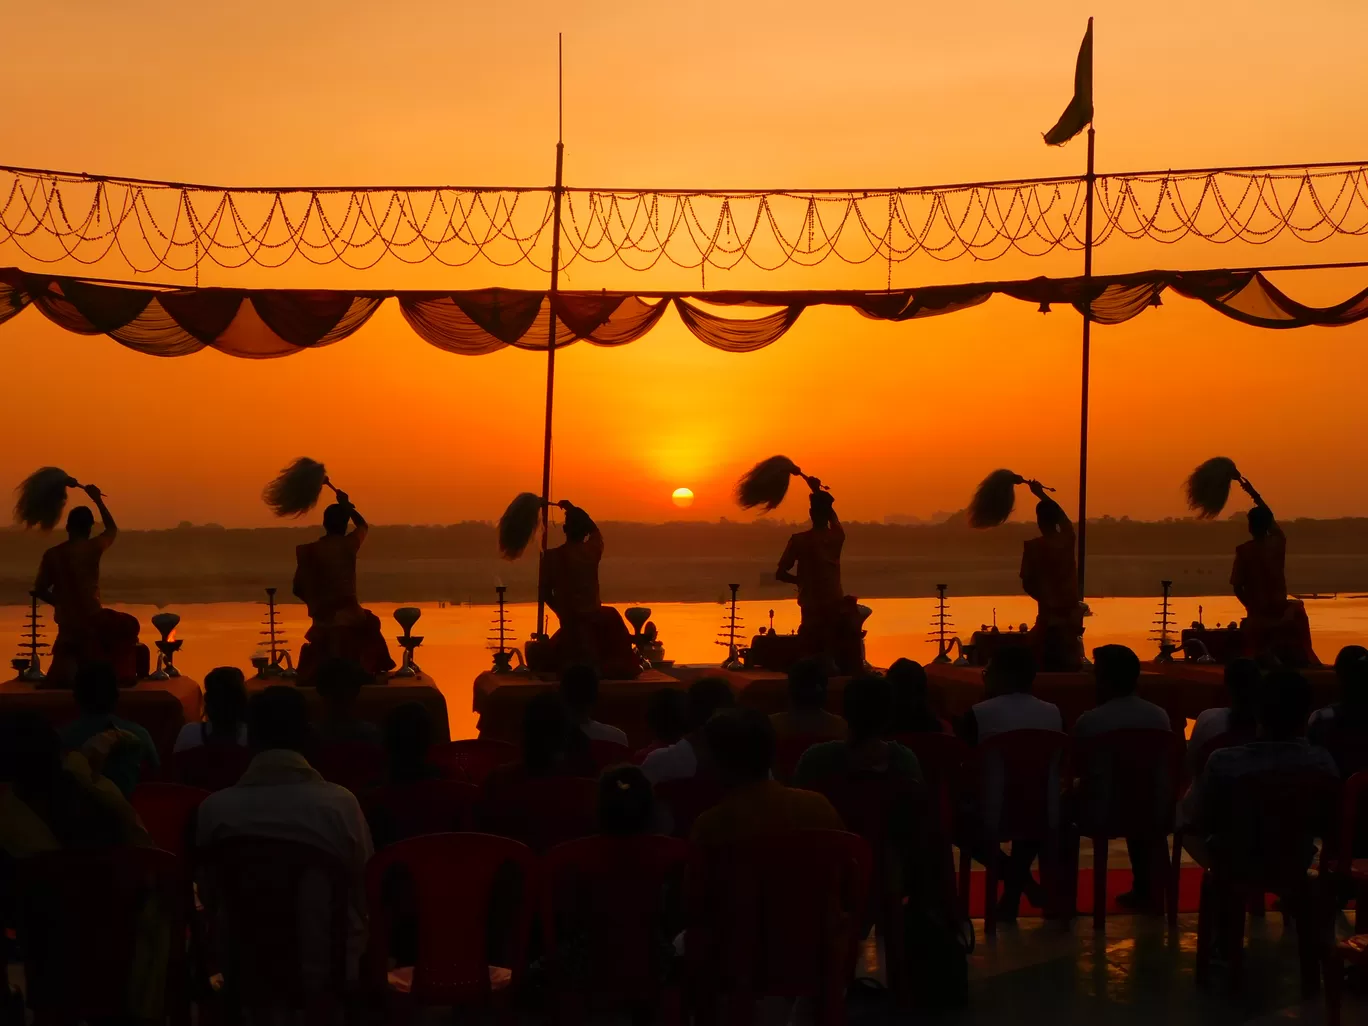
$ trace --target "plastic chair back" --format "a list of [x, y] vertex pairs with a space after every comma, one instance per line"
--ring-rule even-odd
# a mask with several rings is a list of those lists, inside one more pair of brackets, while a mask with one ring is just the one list
[[201, 803], [211, 792], [181, 784], [154, 782], [138, 783], [130, 797], [131, 804], [157, 847], [181, 858], [194, 844], [193, 834], [195, 815]]
[[887, 893], [893, 868], [888, 863], [914, 843], [922, 845], [933, 837], [947, 843], [943, 854], [948, 858], [948, 837], [940, 837], [937, 830], [927, 828], [928, 796], [924, 785], [883, 774], [853, 773], [820, 782], [816, 789], [825, 795], [837, 811], [849, 831], [863, 837], [870, 847], [872, 862], [872, 879], [881, 885], [879, 894]]
[[386, 753], [380, 745], [362, 741], [347, 741], [322, 744], [311, 749], [307, 754], [308, 762], [328, 781], [340, 785], [358, 795], [382, 782], [386, 771]]
[[689, 838], [697, 817], [719, 803], [725, 794], [718, 779], [706, 775], [663, 781], [654, 787], [657, 800], [671, 813], [674, 837]]
[[[669, 942], [681, 923], [670, 913], [669, 888], [672, 878], [678, 886], [674, 893], [681, 897], [684, 872], [692, 857], [692, 846], [680, 839], [661, 836], [597, 837], [568, 842], [550, 849], [542, 860], [542, 921], [548, 959], [558, 989], [619, 998], [648, 997], [661, 991], [673, 952]], [[560, 956], [567, 937], [578, 962], [568, 970]]]
[[1267, 892], [1284, 892], [1303, 883], [1314, 854], [1316, 838], [1325, 838], [1326, 851], [1337, 851], [1340, 805], [1340, 783], [1336, 775], [1312, 771], [1275, 770], [1244, 775], [1234, 782], [1229, 809], [1213, 809], [1213, 829], [1210, 841], [1214, 869], [1225, 878]]
[[518, 762], [519, 754], [517, 747], [507, 742], [481, 738], [453, 741], [434, 745], [429, 749], [428, 761], [445, 776], [481, 787], [493, 769]]
[[304, 970], [307, 943], [301, 919], [316, 910], [300, 901], [313, 889], [308, 885], [320, 880], [327, 888], [326, 990], [340, 996], [346, 986], [349, 882], [346, 869], [336, 858], [313, 846], [288, 841], [245, 837], [221, 841], [200, 850], [198, 862], [205, 872], [210, 905], [221, 928], [225, 994], [232, 1008], [304, 1007], [313, 996], [308, 990]]
[[714, 988], [741, 1004], [763, 996], [817, 996], [825, 1009], [844, 1001], [844, 989], [853, 971], [856, 945], [862, 933], [870, 886], [871, 854], [863, 837], [840, 831], [800, 831], [702, 852], [694, 913], [702, 928], [696, 939], [705, 974]]
[[1341, 778], [1346, 780], [1361, 771], [1368, 769], [1368, 731], [1360, 729], [1344, 728], [1338, 730], [1331, 728], [1324, 740], [1325, 746], [1334, 759], [1339, 770]]
[[169, 930], [165, 942], [170, 953], [166, 976], [171, 985], [184, 973], [185, 899], [184, 877], [175, 854], [157, 849], [124, 847], [101, 850], [67, 850], [34, 855], [17, 863], [18, 935], [24, 952], [27, 1002], [39, 1023], [130, 1019], [129, 986], [137, 954], [148, 938], [138, 930], [147, 901], [156, 900], [158, 916]]
[[1083, 803], [1079, 823], [1083, 836], [1104, 838], [1166, 836], [1172, 825], [1182, 777], [1185, 748], [1182, 738], [1173, 731], [1156, 729], [1124, 729], [1074, 741], [1073, 770], [1082, 782]]
[[384, 990], [387, 977], [392, 914], [385, 898], [385, 880], [392, 870], [401, 869], [413, 884], [417, 917], [417, 954], [409, 996], [418, 1005], [462, 1005], [485, 1002], [491, 997], [491, 978], [487, 937], [496, 882], [503, 882], [505, 867], [514, 866], [520, 877], [512, 912], [514, 926], [509, 960], [515, 986], [524, 965], [538, 876], [536, 857], [528, 847], [511, 839], [478, 833], [451, 833], [415, 837], [392, 845], [373, 857], [366, 870], [367, 903], [371, 918], [364, 978], [369, 989]]
[[1353, 774], [1344, 782], [1341, 792], [1339, 830], [1338, 835], [1339, 847], [1336, 853], [1338, 872], [1348, 873], [1353, 864], [1359, 826], [1359, 809], [1368, 796], [1368, 769]]
[[384, 786], [366, 794], [363, 804], [377, 847], [418, 836], [467, 830], [471, 826], [475, 807], [479, 799], [479, 789], [473, 785], [453, 780], [437, 778]]
[[1228, 731], [1211, 738], [1198, 752], [1193, 765], [1193, 776], [1199, 776], [1203, 770], [1212, 753], [1217, 750], [1246, 744], [1254, 740], [1256, 731], [1252, 728]]
[[774, 777], [784, 783], [792, 780], [796, 767], [802, 756], [811, 746], [833, 740], [830, 735], [784, 735], [776, 739], [774, 770]]
[[1067, 775], [1068, 736], [1058, 731], [1023, 729], [997, 734], [979, 743], [972, 751], [971, 769], [978, 786], [979, 806], [987, 841], [1028, 840], [1049, 841], [1054, 839], [1059, 813], [1060, 782]]
[[209, 791], [221, 790], [236, 784], [246, 770], [254, 754], [251, 749], [244, 746], [223, 744], [210, 744], [187, 749], [174, 753], [171, 758], [171, 775], [179, 783]]
[[595, 768], [600, 771], [608, 767], [630, 762], [632, 753], [628, 746], [612, 741], [597, 739], [591, 739], [589, 743], [591, 757]]
[[971, 755], [971, 748], [958, 737], [950, 733], [915, 732], [897, 734], [890, 739], [910, 749], [917, 757], [927, 790], [934, 799], [939, 810], [941, 825], [947, 836], [951, 833], [955, 808], [963, 792], [965, 769]]
[[495, 792], [486, 794], [477, 811], [477, 824], [486, 832], [519, 841], [540, 854], [554, 845], [593, 834], [596, 825], [598, 785], [595, 780], [576, 777], [542, 777], [525, 779], [500, 786]]

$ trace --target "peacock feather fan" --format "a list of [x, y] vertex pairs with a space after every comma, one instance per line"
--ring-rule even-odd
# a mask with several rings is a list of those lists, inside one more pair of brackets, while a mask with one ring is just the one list
[[1199, 518], [1210, 519], [1219, 515], [1228, 501], [1231, 487], [1241, 476], [1233, 460], [1226, 457], [1215, 457], [1205, 461], [1195, 469], [1187, 479], [1185, 487], [1188, 507], [1197, 512]]
[[525, 491], [515, 497], [499, 520], [498, 527], [498, 543], [501, 556], [512, 561], [522, 555], [535, 533], [542, 515], [543, 503], [540, 495]]
[[748, 509], [760, 506], [767, 512], [777, 508], [785, 497], [792, 477], [801, 475], [801, 471], [792, 460], [784, 456], [773, 456], [758, 463], [739, 480], [736, 489], [736, 499], [743, 508]]
[[986, 528], [998, 526], [1006, 521], [1013, 511], [1015, 504], [1015, 487], [1023, 482], [1023, 478], [1011, 470], [999, 469], [989, 474], [980, 484], [971, 500], [967, 511], [969, 524], [975, 528]]
[[80, 487], [76, 480], [60, 468], [48, 466], [40, 468], [30, 475], [17, 487], [14, 514], [15, 521], [29, 527], [38, 527], [44, 531], [51, 531], [60, 520], [66, 504], [68, 488]]
[[278, 476], [266, 485], [262, 493], [263, 500], [278, 517], [299, 517], [314, 508], [328, 480], [325, 465], [308, 457], [300, 457], [280, 472]]

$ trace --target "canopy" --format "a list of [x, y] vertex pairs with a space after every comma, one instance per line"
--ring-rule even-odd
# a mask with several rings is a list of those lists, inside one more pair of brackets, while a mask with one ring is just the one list
[[[493, 288], [454, 292], [274, 290], [157, 287], [36, 274], [0, 269], [0, 324], [32, 304], [55, 324], [79, 334], [105, 334], [135, 351], [156, 356], [184, 356], [208, 347], [236, 357], [261, 359], [279, 357], [339, 341], [360, 329], [385, 299], [395, 298], [407, 323], [424, 341], [454, 354], [483, 355], [509, 346], [531, 350], [547, 349], [549, 311], [555, 311], [557, 347], [581, 340], [603, 346], [624, 345], [649, 333], [672, 304], [687, 329], [709, 346], [729, 352], [751, 352], [776, 342], [811, 306], [844, 306], [872, 319], [902, 321], [946, 314], [980, 305], [996, 294], [1036, 304], [1043, 312], [1060, 303], [1084, 312], [1090, 291], [1092, 319], [1099, 324], [1119, 324], [1160, 303], [1166, 290], [1204, 303], [1226, 316], [1257, 327], [1343, 326], [1368, 318], [1368, 288], [1331, 307], [1311, 307], [1296, 302], [1271, 283], [1261, 270], [1156, 271], [1091, 278], [1047, 278], [877, 291], [557, 292], [548, 299], [547, 292]], [[724, 316], [700, 305], [771, 308], [758, 316]]]

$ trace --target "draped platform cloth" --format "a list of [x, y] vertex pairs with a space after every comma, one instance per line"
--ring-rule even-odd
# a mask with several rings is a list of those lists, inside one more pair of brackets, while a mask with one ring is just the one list
[[[1170, 700], [1174, 707], [1184, 711], [1188, 718], [1194, 718], [1204, 709], [1228, 706], [1229, 702], [1224, 683], [1224, 667], [1220, 665], [1178, 661], [1171, 663], [1145, 663], [1145, 669], [1169, 680]], [[1312, 708], [1317, 709], [1339, 700], [1339, 686], [1332, 667], [1314, 667], [1298, 671], [1309, 681], [1312, 692]]]
[[[163, 766], [167, 765], [178, 733], [184, 723], [201, 721], [203, 710], [203, 691], [198, 681], [183, 675], [165, 680], [141, 680], [134, 686], [121, 688], [115, 714], [147, 729], [157, 747]], [[37, 711], [57, 728], [77, 718], [78, 708], [70, 690], [57, 688], [37, 688], [31, 683], [15, 679], [0, 683], [0, 713], [31, 709]]]
[[[32, 305], [59, 327], [84, 335], [104, 334], [136, 352], [165, 357], [190, 355], [207, 347], [248, 360], [275, 358], [334, 343], [359, 331], [386, 299], [395, 298], [408, 325], [425, 341], [447, 352], [480, 356], [508, 347], [532, 350], [546, 349], [553, 316], [557, 347], [580, 341], [607, 347], [629, 344], [653, 329], [671, 306], [685, 327], [706, 345], [739, 354], [764, 348], [781, 338], [810, 306], [843, 306], [875, 320], [904, 321], [948, 314], [982, 304], [996, 294], [1035, 304], [1043, 312], [1058, 304], [1090, 311], [1095, 324], [1120, 324], [1159, 304], [1166, 291], [1202, 302], [1226, 316], [1260, 328], [1341, 327], [1368, 318], [1368, 289], [1329, 307], [1311, 307], [1292, 300], [1257, 270], [1154, 271], [1092, 278], [1050, 278], [922, 287], [882, 291], [556, 292], [491, 288], [456, 292], [272, 290], [119, 285], [0, 269], [0, 324]], [[724, 315], [705, 307], [752, 308], [743, 315]]]
[[[425, 707], [431, 719], [434, 743], [450, 740], [450, 730], [446, 700], [435, 681], [425, 672], [421, 678], [390, 677], [383, 683], [364, 685], [355, 706], [354, 715], [382, 727], [391, 710], [408, 703], [417, 703]], [[246, 686], [250, 696], [273, 685], [296, 686], [289, 679], [256, 677], [247, 679]], [[314, 687], [299, 686], [299, 691], [304, 694], [311, 719], [320, 718], [324, 707]]]
[[[479, 737], [521, 745], [524, 709], [535, 695], [556, 691], [559, 682], [524, 672], [500, 674], [489, 671], [478, 675], [474, 683], [472, 705], [478, 717]], [[662, 688], [684, 688], [688, 686], [671, 672], [651, 669], [643, 672], [634, 680], [600, 680], [598, 701], [594, 713], [595, 718], [625, 731], [634, 750], [646, 746], [652, 739], [646, 716], [646, 705], [651, 694]]]

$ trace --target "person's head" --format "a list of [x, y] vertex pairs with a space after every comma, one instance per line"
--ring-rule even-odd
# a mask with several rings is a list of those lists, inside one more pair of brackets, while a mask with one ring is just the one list
[[899, 658], [890, 665], [886, 675], [890, 688], [895, 720], [907, 720], [917, 718], [919, 714], [927, 710], [927, 676], [921, 664], [908, 658]]
[[302, 751], [310, 738], [306, 697], [297, 688], [286, 685], [273, 685], [254, 695], [248, 704], [248, 736], [250, 745], [257, 751], [280, 749]]
[[676, 744], [689, 729], [689, 714], [688, 701], [684, 692], [675, 688], [661, 688], [652, 693], [647, 700], [645, 715], [654, 741], [663, 744]]
[[1356, 645], [1352, 645], [1342, 648], [1335, 659], [1334, 668], [1340, 691], [1341, 700], [1345, 705], [1360, 709], [1368, 707], [1368, 648]]
[[1094, 673], [1100, 702], [1115, 698], [1133, 695], [1137, 690], [1141, 670], [1139, 658], [1131, 649], [1123, 645], [1112, 644], [1096, 647], [1093, 652]]
[[1061, 506], [1052, 499], [1043, 499], [1036, 504], [1036, 522], [1042, 535], [1046, 535], [1058, 533], [1063, 525], [1066, 516]]
[[1227, 665], [1224, 670], [1224, 681], [1230, 705], [1230, 727], [1252, 728], [1256, 724], [1258, 717], [1259, 693], [1262, 677], [1261, 668], [1255, 660], [1248, 658], [1238, 658]]
[[11, 785], [21, 794], [48, 790], [62, 769], [60, 738], [56, 731], [44, 716], [36, 710], [19, 709], [0, 717], [0, 781]]
[[793, 664], [788, 673], [788, 695], [793, 709], [808, 711], [822, 709], [826, 701], [828, 685], [827, 671], [821, 662], [815, 659], [803, 659]]
[[892, 686], [889, 680], [883, 677], [867, 676], [853, 679], [846, 686], [843, 697], [843, 711], [849, 730], [849, 739], [853, 744], [880, 738], [888, 728], [892, 712]]
[[705, 729], [708, 748], [714, 759], [720, 778], [725, 786], [733, 787], [765, 780], [770, 773], [774, 759], [776, 743], [773, 727], [768, 717], [755, 709], [729, 709], [715, 715], [708, 723]]
[[570, 746], [571, 732], [575, 728], [569, 711], [559, 693], [543, 692], [533, 697], [525, 707], [523, 725], [523, 765], [533, 773], [545, 773], [564, 760]]
[[811, 492], [809, 502], [810, 516], [814, 529], [825, 529], [830, 526], [834, 513], [834, 498], [829, 491]]
[[631, 836], [647, 833], [653, 826], [655, 807], [652, 785], [638, 766], [619, 766], [607, 770], [600, 776], [598, 798], [599, 833], [612, 836]]
[[425, 706], [415, 701], [399, 705], [391, 710], [384, 722], [384, 740], [392, 771], [398, 770], [400, 775], [407, 770], [416, 770], [426, 766], [433, 735], [433, 722]]
[[599, 688], [599, 681], [597, 673], [592, 667], [585, 665], [575, 665], [566, 668], [563, 672], [559, 686], [559, 693], [573, 716], [579, 720], [588, 719], [597, 701]]
[[1257, 505], [1250, 509], [1247, 516], [1249, 530], [1252, 537], [1256, 539], [1263, 539], [1271, 530], [1274, 523], [1273, 513], [1267, 506]]
[[723, 677], [701, 677], [694, 681], [689, 688], [687, 701], [690, 730], [701, 730], [718, 711], [731, 708], [734, 704], [734, 697], [731, 687]]
[[577, 507], [573, 507], [566, 511], [563, 527], [568, 542], [579, 542], [584, 540], [591, 532], [593, 525], [591, 518], [582, 510]]
[[206, 718], [214, 729], [214, 734], [224, 739], [234, 740], [239, 726], [246, 718], [247, 698], [244, 673], [239, 668], [232, 666], [222, 666], [210, 670], [204, 680], [204, 705]]
[[82, 539], [89, 538], [92, 532], [94, 524], [94, 515], [91, 509], [85, 506], [78, 506], [71, 509], [67, 516], [66, 529], [69, 537], [73, 539]]
[[1030, 693], [1033, 686], [1036, 671], [1034, 657], [1026, 646], [1003, 644], [995, 650], [985, 670], [985, 686], [989, 694], [996, 695], [1019, 693]]
[[370, 677], [356, 660], [340, 656], [327, 659], [319, 668], [316, 677], [316, 687], [319, 697], [334, 715], [349, 713]]
[[346, 532], [351, 516], [349, 508], [339, 503], [334, 503], [325, 508], [323, 516], [323, 525], [327, 535], [340, 535]]
[[1260, 736], [1269, 740], [1287, 740], [1297, 737], [1304, 730], [1310, 712], [1311, 690], [1308, 680], [1297, 671], [1281, 669], [1269, 672], [1264, 678], [1260, 692], [1259, 715], [1258, 723]]
[[107, 715], [113, 712], [117, 704], [119, 695], [116, 671], [111, 663], [100, 661], [91, 661], [80, 665], [73, 684], [73, 696], [78, 706], [84, 714]]

